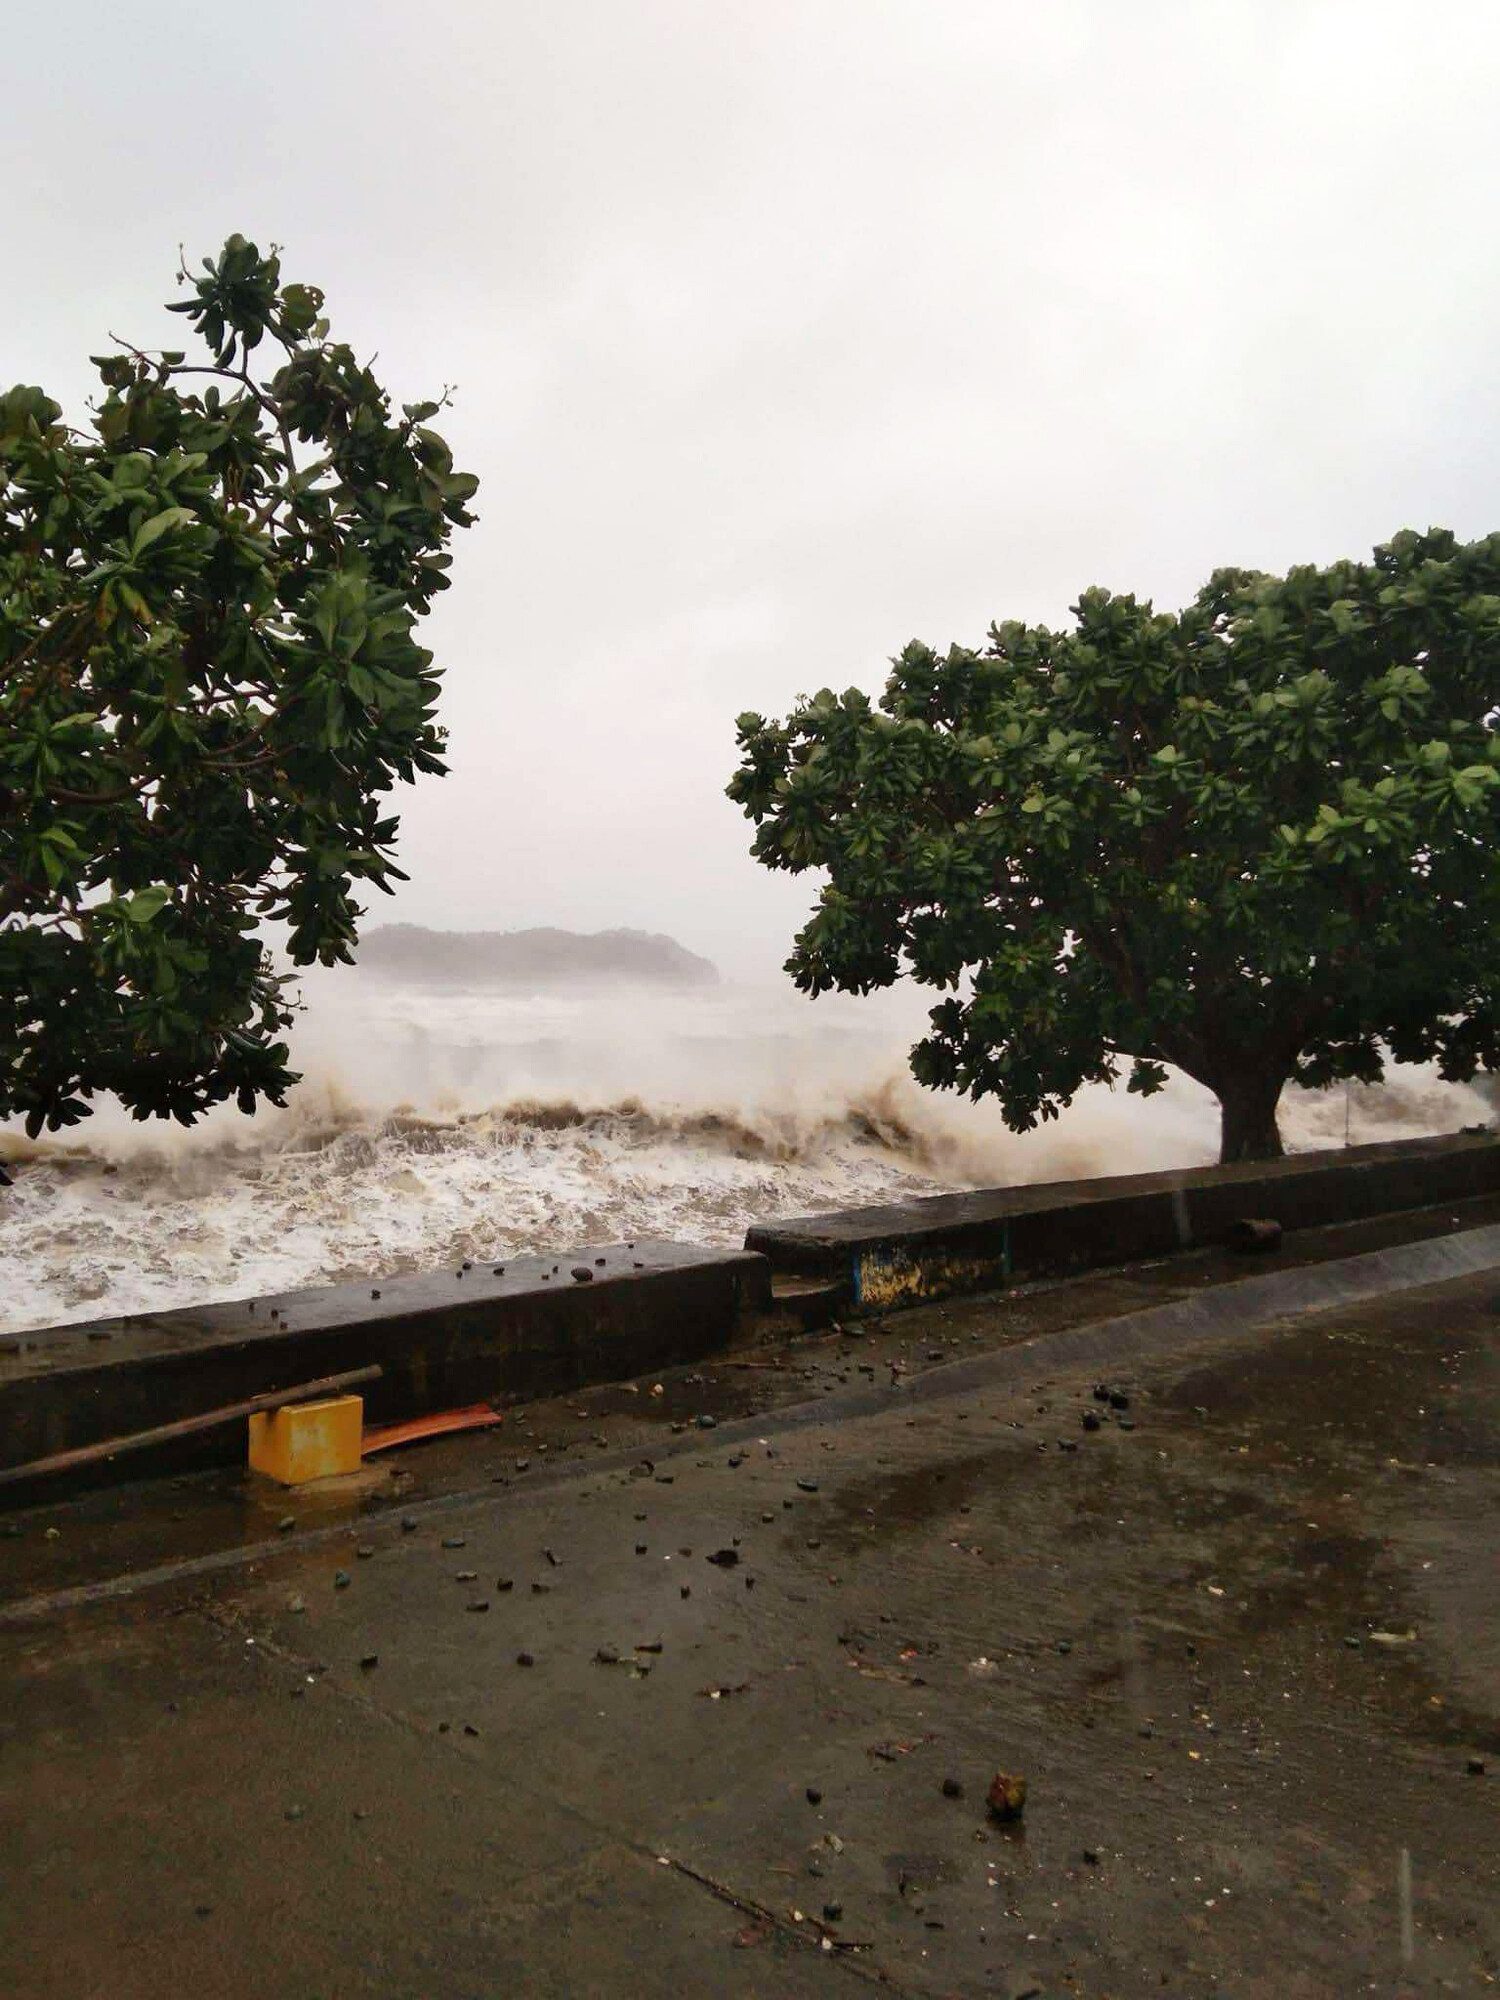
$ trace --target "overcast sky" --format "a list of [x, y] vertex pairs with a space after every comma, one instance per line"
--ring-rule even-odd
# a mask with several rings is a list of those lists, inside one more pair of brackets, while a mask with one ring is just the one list
[[814, 890], [747, 860], [748, 827], [724, 798], [739, 710], [777, 711], [823, 684], [874, 686], [907, 638], [978, 641], [994, 616], [1061, 618], [1094, 581], [1177, 605], [1214, 566], [1356, 556], [1403, 525], [1448, 524], [1466, 537], [1499, 528], [1500, 8], [1482, 0], [744, 0], [316, 0], [35, 2], [6, 9], [0, 378], [41, 382], [79, 418], [106, 330], [164, 345], [179, 241], [196, 260], [234, 230], [283, 245], [285, 275], [322, 285], [334, 323], [404, 399], [455, 382], [443, 429], [484, 488], [428, 639], [444, 664], [453, 774], [399, 795], [409, 887], [376, 914], [464, 927], [665, 928], [733, 970], [775, 966]]

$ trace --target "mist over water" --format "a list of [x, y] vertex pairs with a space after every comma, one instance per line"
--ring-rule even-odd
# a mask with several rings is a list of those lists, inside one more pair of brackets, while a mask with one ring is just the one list
[[[20, 1167], [13, 1189], [0, 1192], [0, 1328], [14, 1329], [333, 1281], [648, 1235], [733, 1245], [752, 1221], [938, 1191], [1205, 1164], [1217, 1155], [1217, 1111], [1209, 1095], [1180, 1077], [1150, 1103], [1101, 1088], [1084, 1092], [1061, 1120], [1022, 1137], [1006, 1131], [996, 1108], [920, 1091], [905, 1065], [928, 1004], [914, 991], [810, 1002], [783, 985], [683, 993], [626, 987], [524, 997], [476, 988], [424, 989], [355, 969], [310, 976], [292, 1041], [304, 1079], [284, 1112], [218, 1112], [193, 1129], [137, 1125], [108, 1105], [79, 1134], [35, 1142], [0, 1128], [0, 1157]], [[1347, 1124], [1352, 1142], [1453, 1129], [1490, 1115], [1477, 1093], [1401, 1069], [1385, 1087], [1350, 1092]], [[1347, 1106], [1344, 1091], [1286, 1094], [1281, 1123], [1289, 1147], [1342, 1144]]]

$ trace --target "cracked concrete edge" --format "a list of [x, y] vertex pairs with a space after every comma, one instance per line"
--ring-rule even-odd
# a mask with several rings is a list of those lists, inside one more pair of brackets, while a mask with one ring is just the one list
[[[1328, 1262], [1260, 1274], [1159, 1306], [1045, 1334], [932, 1368], [900, 1385], [863, 1387], [719, 1424], [711, 1435], [714, 1448], [888, 1412], [897, 1403], [937, 1403], [985, 1390], [1007, 1389], [1043, 1371], [1089, 1363], [1112, 1369], [1183, 1347], [1275, 1330], [1279, 1323], [1500, 1269], [1500, 1225], [1489, 1225]], [[347, 1539], [352, 1524], [341, 1522], [0, 1604], [0, 1629], [251, 1566], [288, 1549]], [[649, 1457], [655, 1466], [704, 1450], [707, 1439], [697, 1434], [662, 1441], [645, 1451], [638, 1443], [574, 1465], [556, 1465], [523, 1493], [507, 1490], [505, 1505], [524, 1509], [567, 1483], [626, 1469]], [[404, 1512], [419, 1519], [437, 1518], [496, 1497], [489, 1482], [411, 1504]], [[365, 1524], [372, 1533], [385, 1524], [375, 1519]]]

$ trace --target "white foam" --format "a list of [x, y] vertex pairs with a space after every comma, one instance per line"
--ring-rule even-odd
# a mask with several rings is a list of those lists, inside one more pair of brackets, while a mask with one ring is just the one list
[[[912, 992], [810, 1003], [786, 988], [673, 995], [628, 991], [530, 999], [471, 991], [425, 991], [346, 971], [312, 978], [292, 1041], [305, 1077], [285, 1112], [218, 1112], [193, 1129], [138, 1126], [108, 1105], [84, 1128], [88, 1138], [28, 1142], [0, 1133], [0, 1153], [22, 1163], [14, 1188], [0, 1196], [0, 1328], [14, 1329], [336, 1280], [648, 1234], [735, 1244], [752, 1221], [968, 1185], [1001, 1184], [1205, 1163], [1217, 1152], [1217, 1113], [1208, 1095], [1179, 1077], [1151, 1103], [1096, 1087], [1056, 1122], [1022, 1138], [1006, 1131], [996, 1108], [919, 1091], [905, 1068], [905, 1050], [922, 1026], [923, 1002]], [[1487, 1116], [1479, 1097], [1418, 1072], [1398, 1072], [1391, 1085], [1349, 1094], [1351, 1140], [1451, 1129]], [[1344, 1138], [1345, 1093], [1287, 1093], [1282, 1125], [1290, 1145], [1337, 1144]]]

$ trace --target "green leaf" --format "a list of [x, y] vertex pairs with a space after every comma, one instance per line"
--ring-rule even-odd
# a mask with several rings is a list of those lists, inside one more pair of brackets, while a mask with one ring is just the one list
[[147, 519], [136, 532], [132, 545], [132, 557], [138, 557], [164, 535], [176, 528], [188, 525], [196, 518], [189, 509], [177, 505], [163, 510]]
[[122, 902], [121, 907], [128, 921], [136, 925], [148, 925], [171, 900], [171, 891], [166, 885], [158, 884], [144, 888]]

